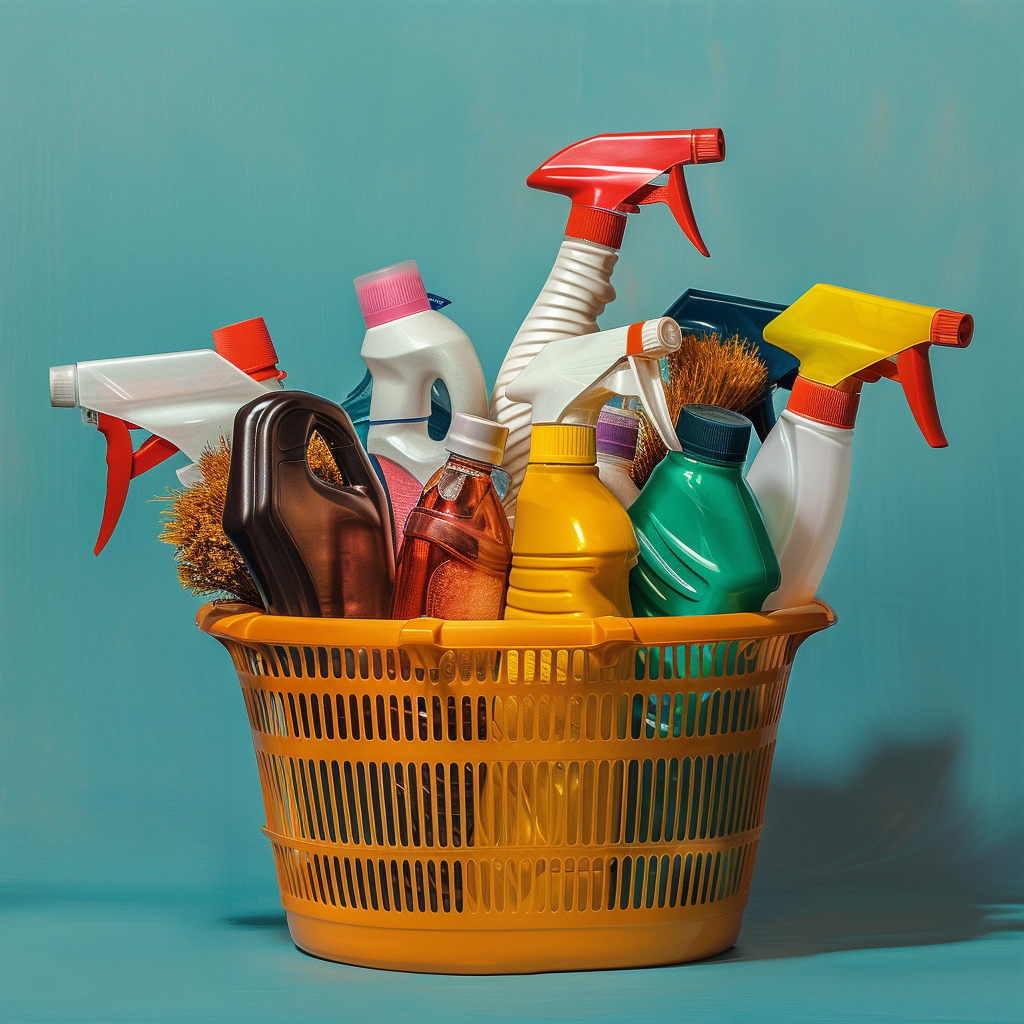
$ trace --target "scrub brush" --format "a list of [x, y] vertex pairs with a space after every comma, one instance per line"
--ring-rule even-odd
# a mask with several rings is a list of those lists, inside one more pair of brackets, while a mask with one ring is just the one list
[[[743, 413], [763, 400], [767, 386], [767, 368], [747, 341], [736, 335], [721, 342], [717, 333], [699, 335], [684, 334], [680, 348], [668, 356], [669, 379], [665, 389], [667, 405], [674, 422], [684, 405], [693, 404], [715, 405]], [[631, 471], [634, 483], [641, 488], [666, 453], [665, 445], [648, 418], [641, 411], [637, 448]]]
[[[243, 560], [226, 536], [222, 526], [230, 462], [230, 443], [222, 436], [217, 449], [207, 448], [201, 453], [198, 464], [203, 477], [202, 482], [183, 490], [169, 490], [167, 496], [155, 499], [172, 503], [160, 513], [164, 518], [161, 541], [175, 546], [179, 581], [183, 589], [192, 591], [195, 596], [212, 595], [263, 608], [262, 598]], [[307, 458], [311, 471], [324, 482], [336, 486], [344, 486], [344, 481], [327, 444], [318, 433], [313, 433], [307, 451]]]

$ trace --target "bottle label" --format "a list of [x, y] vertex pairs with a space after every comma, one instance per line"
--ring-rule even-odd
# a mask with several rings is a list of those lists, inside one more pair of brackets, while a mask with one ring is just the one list
[[425, 615], [445, 619], [468, 619], [495, 620], [500, 618], [503, 611], [505, 584], [504, 577], [483, 572], [476, 566], [452, 559], [441, 564], [432, 573], [427, 592]]

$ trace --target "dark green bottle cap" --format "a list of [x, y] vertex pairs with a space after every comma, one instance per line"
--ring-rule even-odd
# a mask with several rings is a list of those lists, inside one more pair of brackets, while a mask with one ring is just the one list
[[684, 453], [700, 460], [731, 464], [741, 464], [745, 461], [752, 424], [747, 417], [733, 411], [713, 405], [692, 404], [683, 407], [676, 422], [676, 434]]

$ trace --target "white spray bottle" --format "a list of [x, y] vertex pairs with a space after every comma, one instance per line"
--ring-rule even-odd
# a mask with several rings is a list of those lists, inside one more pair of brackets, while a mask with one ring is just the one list
[[763, 610], [800, 606], [812, 601], [833, 553], [843, 521], [851, 477], [852, 443], [861, 387], [885, 377], [900, 383], [914, 416], [929, 445], [946, 448], [947, 442], [938, 415], [928, 355], [931, 344], [964, 349], [973, 337], [973, 320], [969, 314], [912, 304], [818, 283], [764, 328], [764, 339], [800, 358], [800, 366], [789, 403], [758, 452], [747, 474], [747, 483], [757, 498], [782, 574], [781, 586], [764, 601]]
[[[218, 351], [202, 350], [88, 361], [49, 368], [50, 396], [53, 407], [79, 407], [84, 424], [96, 426], [106, 439], [107, 484], [102, 522], [94, 551], [98, 555], [114, 532], [126, 499], [130, 481], [181, 450], [194, 462], [177, 473], [187, 486], [200, 480], [195, 464], [205, 447], [217, 447], [220, 437], [231, 440], [235, 412], [244, 405], [271, 390], [280, 389], [284, 373], [277, 368], [277, 355], [262, 317], [213, 332]], [[129, 431], [143, 428], [152, 434], [135, 451]]]
[[[683, 175], [683, 165], [723, 161], [725, 156], [724, 135], [719, 128], [596, 136], [574, 144], [554, 155], [527, 178], [527, 186], [568, 196], [572, 202], [563, 242], [545, 285], [515, 337], [505, 357], [490, 399], [490, 418], [510, 429], [502, 467], [511, 478], [503, 503], [514, 523], [517, 497], [529, 456], [531, 421], [529, 407], [513, 399], [508, 387], [548, 342], [593, 333], [598, 330], [596, 319], [616, 296], [610, 282], [629, 213], [638, 213], [641, 205], [666, 203], [687, 237], [704, 256], [709, 255], [696, 224]], [[650, 183], [667, 173], [667, 185], [657, 186]]]
[[431, 439], [426, 425], [431, 414], [431, 389], [438, 378], [447, 387], [452, 415], [458, 413], [487, 417], [486, 385], [479, 359], [467, 334], [446, 316], [432, 308], [415, 261], [410, 260], [355, 278], [355, 288], [367, 329], [360, 353], [373, 379], [366, 450], [378, 458], [388, 485], [399, 541], [408, 513], [417, 503], [423, 486], [448, 457], [444, 439]]
[[630, 520], [619, 500], [600, 482], [596, 461], [596, 426], [602, 406], [614, 395], [638, 397], [667, 445], [679, 450], [657, 361], [681, 345], [681, 332], [674, 320], [663, 318], [595, 334], [584, 347], [570, 338], [548, 344], [508, 388], [509, 398], [532, 407], [533, 421], [529, 464], [520, 490], [518, 520], [513, 537], [513, 556], [505, 618], [589, 617], [631, 614], [628, 590], [628, 573], [637, 560], [638, 549]]

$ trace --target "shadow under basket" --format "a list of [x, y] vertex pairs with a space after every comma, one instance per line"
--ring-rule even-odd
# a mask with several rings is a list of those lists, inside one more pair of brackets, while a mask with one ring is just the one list
[[377, 968], [452, 974], [494, 974], [661, 965], [707, 957], [730, 947], [739, 933], [757, 850], [780, 714], [793, 657], [804, 639], [836, 621], [830, 608], [819, 603], [787, 611], [702, 617], [530, 622], [458, 622], [291, 618], [266, 615], [242, 605], [208, 604], [199, 611], [198, 626], [221, 642], [232, 656], [248, 711], [282, 898], [292, 938], [300, 948], [321, 958]]

